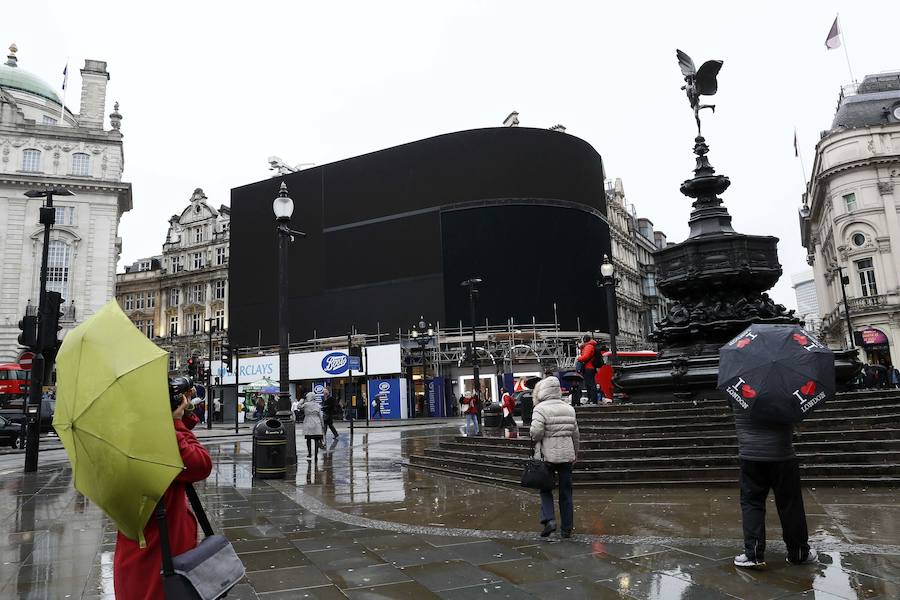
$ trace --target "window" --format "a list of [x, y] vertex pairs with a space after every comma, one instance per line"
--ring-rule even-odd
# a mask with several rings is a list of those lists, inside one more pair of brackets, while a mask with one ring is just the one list
[[150, 291], [147, 295], [146, 300], [146, 304], [147, 308], [155, 308], [155, 293], [151, 292]]
[[218, 331], [223, 331], [225, 327], [224, 322], [225, 324], [225, 311], [222, 309], [215, 311], [215, 325]]
[[68, 298], [68, 286], [70, 270], [71, 253], [68, 245], [64, 242], [57, 240], [49, 241], [48, 256], [47, 284], [46, 289], [49, 291], [55, 291], [60, 293], [64, 301]]
[[74, 206], [55, 206], [55, 223], [58, 225], [74, 225]]
[[137, 294], [135, 300], [135, 308], [140, 310], [144, 309], [144, 295], [142, 294]]
[[133, 323], [138, 330], [142, 332], [144, 331], [144, 321], [142, 320], [136, 320], [138, 321], [133, 321]]
[[177, 362], [176, 357], [174, 352], [170, 352], [169, 355], [168, 368], [170, 372], [172, 371], [176, 371], [177, 369]]
[[203, 303], [205, 300], [205, 284], [196, 284], [191, 287], [190, 292], [190, 303]]
[[857, 261], [855, 263], [857, 268], [860, 284], [862, 296], [866, 297], [870, 296], [874, 296], [878, 294], [877, 290], [873, 260], [870, 258]]
[[52, 126], [57, 125], [58, 121], [56, 118], [51, 117], [47, 115], [43, 115], [42, 118], [42, 124], [44, 125], [48, 125]]
[[179, 293], [182, 291], [178, 288], [171, 288], [170, 291], [169, 306], [179, 306], [181, 299], [181, 294]]
[[214, 298], [217, 300], [225, 299], [226, 291], [226, 280], [219, 280], [215, 282], [214, 293]]
[[197, 334], [202, 332], [202, 322], [200, 313], [194, 313], [190, 315], [190, 330], [192, 334]]
[[204, 266], [203, 253], [201, 252], [193, 253], [192, 258], [193, 269], [199, 269]]
[[89, 155], [84, 153], [76, 153], [72, 155], [72, 174], [78, 176], [89, 176]]
[[184, 267], [183, 258], [182, 256], [174, 256], [171, 258], [172, 272], [177, 273], [183, 271]]
[[216, 254], [215, 261], [215, 265], [219, 266], [227, 264], [226, 249], [225, 247], [217, 247], [215, 253]]
[[851, 241], [855, 246], [860, 247], [864, 245], [866, 240], [865, 236], [861, 233], [856, 233], [852, 235]]
[[147, 337], [152, 339], [154, 336], [154, 322], [151, 318], [151, 320], [145, 321], [144, 327], [144, 331]]
[[194, 229], [194, 243], [200, 243], [204, 241], [204, 227], [198, 227]]
[[22, 157], [22, 170], [28, 172], [40, 172], [41, 160], [41, 151], [34, 149], [24, 149]]
[[169, 322], [169, 336], [172, 337], [178, 335], [179, 323], [179, 319], [177, 315], [171, 315]]
[[854, 192], [849, 194], [843, 195], [843, 199], [845, 203], [847, 211], [851, 212], [856, 209], [857, 205], [857, 201]]
[[133, 310], [134, 308], [134, 295], [130, 294], [129, 294], [125, 296], [124, 305], [125, 310]]
[[138, 266], [138, 271], [147, 271], [151, 270], [152, 265], [152, 261], [148, 260], [146, 261], [141, 261]]

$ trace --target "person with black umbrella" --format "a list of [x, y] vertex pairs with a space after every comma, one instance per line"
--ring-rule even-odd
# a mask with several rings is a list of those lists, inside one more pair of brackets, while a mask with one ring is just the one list
[[735, 557], [734, 566], [755, 569], [765, 565], [766, 538], [765, 525], [766, 502], [769, 491], [773, 491], [787, 551], [787, 561], [794, 564], [817, 563], [817, 552], [809, 547], [806, 517], [801, 488], [799, 461], [793, 447], [794, 425], [835, 394], [833, 354], [820, 342], [797, 326], [754, 324], [720, 349], [719, 388], [727, 394], [734, 410], [740, 465], [740, 495], [744, 540], [744, 553]]

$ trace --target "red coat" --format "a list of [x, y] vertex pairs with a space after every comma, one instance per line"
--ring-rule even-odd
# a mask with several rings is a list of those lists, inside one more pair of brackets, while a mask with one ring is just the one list
[[466, 405], [466, 409], [464, 410], [464, 414], [478, 414], [477, 404], [477, 400], [474, 396], [470, 398], [464, 398], [463, 401], [464, 405]]
[[502, 407], [507, 409], [511, 417], [514, 414], [515, 402], [510, 394], [508, 392], [503, 395], [502, 402]]
[[[195, 415], [190, 414], [175, 422], [176, 437], [185, 468], [173, 481], [164, 496], [171, 551], [174, 557], [197, 546], [197, 523], [186, 496], [185, 484], [207, 479], [213, 465], [209, 453], [190, 430], [200, 421]], [[140, 548], [138, 542], [118, 533], [114, 561], [114, 585], [116, 600], [164, 600], [161, 573], [161, 556], [157, 520], [154, 512], [144, 530], [146, 548]]]
[[596, 350], [596, 340], [590, 340], [584, 344], [577, 360], [583, 364], [585, 369], [594, 369], [593, 360]]

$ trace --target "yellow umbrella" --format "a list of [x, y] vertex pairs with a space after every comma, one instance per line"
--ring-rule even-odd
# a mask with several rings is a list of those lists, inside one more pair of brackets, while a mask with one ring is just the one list
[[184, 467], [178, 449], [169, 400], [167, 377], [168, 354], [154, 344], [134, 326], [113, 299], [91, 317], [66, 335], [57, 357], [57, 402], [53, 425], [66, 450], [73, 469], [75, 488], [103, 509], [123, 534], [144, 546], [143, 530], [157, 503], [172, 481]]

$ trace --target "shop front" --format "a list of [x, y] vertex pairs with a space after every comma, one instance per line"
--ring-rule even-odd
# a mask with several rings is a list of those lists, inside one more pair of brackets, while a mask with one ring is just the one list
[[890, 346], [890, 341], [886, 333], [879, 329], [872, 327], [867, 327], [854, 333], [855, 341], [864, 351], [867, 364], [882, 365], [889, 367], [892, 365]]

